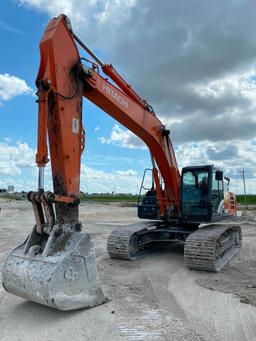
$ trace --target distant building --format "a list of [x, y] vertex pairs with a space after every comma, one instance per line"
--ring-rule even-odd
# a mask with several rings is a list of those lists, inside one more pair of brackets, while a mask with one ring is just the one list
[[9, 193], [13, 193], [14, 191], [14, 186], [12, 185], [8, 185], [7, 192]]
[[8, 190], [0, 188], [0, 194], [4, 194], [8, 192], [6, 191]]

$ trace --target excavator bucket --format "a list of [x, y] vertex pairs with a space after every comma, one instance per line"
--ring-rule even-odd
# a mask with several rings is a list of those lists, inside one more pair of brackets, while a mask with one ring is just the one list
[[9, 255], [4, 266], [3, 275], [3, 285], [6, 291], [29, 300], [60, 310], [73, 310], [81, 308], [93, 307], [104, 303], [106, 299], [99, 284], [96, 266], [96, 260], [94, 248], [94, 244], [91, 240], [89, 234], [74, 230], [70, 224], [55, 224], [49, 235], [42, 235], [38, 234], [35, 227], [32, 232], [25, 242], [12, 251]]

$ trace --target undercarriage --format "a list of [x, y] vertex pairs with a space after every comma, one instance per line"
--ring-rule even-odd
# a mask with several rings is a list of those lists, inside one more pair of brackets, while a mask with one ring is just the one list
[[186, 264], [190, 269], [217, 272], [221, 270], [240, 250], [242, 245], [242, 238], [240, 226], [235, 224], [225, 223], [211, 224], [197, 229], [193, 226], [187, 226], [176, 224], [164, 224], [160, 222], [152, 222], [147, 222], [123, 226], [118, 228], [111, 233], [108, 239], [107, 246], [107, 250], [111, 258], [116, 258], [130, 260], [136, 259], [136, 256], [143, 250], [160, 243], [175, 243], [180, 242], [184, 244], [184, 259]]

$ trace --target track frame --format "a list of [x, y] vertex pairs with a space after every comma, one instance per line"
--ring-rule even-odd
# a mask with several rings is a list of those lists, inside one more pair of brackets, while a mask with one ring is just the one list
[[206, 225], [200, 228], [195, 224], [183, 224], [178, 222], [169, 224], [159, 222], [147, 222], [123, 226], [118, 228], [111, 233], [108, 239], [107, 246], [107, 250], [111, 258], [117, 258], [129, 260], [135, 259], [139, 252], [148, 248], [152, 245], [159, 243], [174, 243], [179, 242], [184, 244], [184, 259], [186, 264], [190, 269], [217, 272], [221, 270], [240, 250], [242, 245], [242, 237], [240, 225], [227, 223]]

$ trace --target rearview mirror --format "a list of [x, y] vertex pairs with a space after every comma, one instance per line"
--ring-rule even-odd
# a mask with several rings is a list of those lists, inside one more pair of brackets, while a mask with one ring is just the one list
[[224, 180], [223, 179], [223, 173], [224, 172], [220, 171], [217, 170], [215, 174], [215, 180], [220, 181]]

